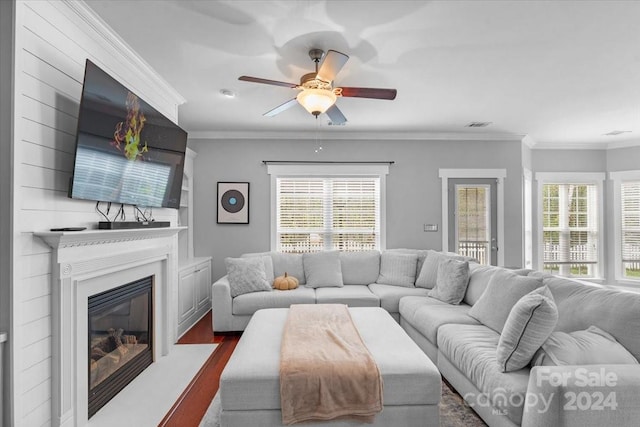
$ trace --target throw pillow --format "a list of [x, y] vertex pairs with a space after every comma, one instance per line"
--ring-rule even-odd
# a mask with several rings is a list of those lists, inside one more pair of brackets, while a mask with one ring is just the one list
[[494, 273], [489, 280], [487, 288], [479, 299], [471, 308], [468, 313], [469, 315], [495, 331], [501, 333], [504, 325], [513, 307], [523, 296], [536, 289], [542, 286], [542, 279], [528, 276], [520, 276], [508, 270], [501, 270]]
[[610, 334], [595, 326], [591, 326], [586, 330], [576, 331], [568, 333], [558, 331], [552, 333], [535, 355], [532, 361], [532, 366], [575, 365], [612, 364], [638, 364], [638, 360]]
[[311, 288], [328, 287], [343, 287], [343, 281], [341, 269], [341, 265], [338, 251], [324, 251], [315, 253], [305, 253], [303, 256], [303, 262], [306, 281], [306, 286]]
[[550, 335], [557, 324], [558, 318], [558, 311], [552, 295], [548, 287], [544, 286], [533, 291], [523, 297], [514, 305], [507, 319], [501, 334], [496, 352], [497, 362], [502, 372], [509, 372], [521, 369], [528, 365], [536, 352]]
[[271, 256], [267, 253], [250, 253], [246, 254], [242, 254], [240, 258], [258, 257], [263, 260], [264, 265], [265, 269], [266, 278], [269, 283], [273, 285], [275, 278], [273, 263]]
[[440, 261], [438, 268], [436, 286], [428, 292], [428, 296], [435, 298], [443, 302], [450, 304], [458, 305], [464, 297], [469, 281], [469, 263], [466, 261], [459, 261], [451, 258]]
[[[483, 265], [472, 262], [470, 265], [470, 273], [469, 284], [463, 302], [469, 305], [474, 305], [479, 299], [486, 289], [491, 277], [495, 272], [504, 270], [504, 268], [490, 265]], [[521, 276], [527, 276], [531, 270], [527, 269], [509, 269], [509, 271]]]
[[422, 266], [418, 271], [417, 278], [415, 282], [415, 286], [424, 288], [431, 289], [436, 285], [437, 281], [438, 267], [441, 261], [448, 259], [455, 259], [455, 260], [472, 262], [475, 259], [449, 252], [445, 253], [432, 250], [428, 250]]
[[423, 265], [426, 258], [431, 250], [418, 249], [400, 248], [396, 248], [392, 249], [386, 249], [391, 252], [396, 252], [408, 254], [416, 254], [417, 256], [416, 275], [414, 276], [418, 277]]
[[225, 261], [230, 288], [231, 298], [247, 293], [261, 291], [271, 291], [271, 285], [267, 280], [263, 260], [259, 257], [250, 257], [248, 258], [226, 258]]
[[417, 254], [407, 254], [398, 252], [384, 251], [381, 256], [380, 273], [376, 283], [396, 286], [409, 287], [414, 287], [415, 276], [416, 272], [417, 258]]
[[415, 283], [415, 286], [430, 289], [436, 285], [437, 279], [437, 272], [440, 261], [445, 259], [445, 255], [440, 252], [429, 250]]

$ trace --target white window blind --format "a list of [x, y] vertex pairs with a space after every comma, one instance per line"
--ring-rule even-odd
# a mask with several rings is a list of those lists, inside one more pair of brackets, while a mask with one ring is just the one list
[[281, 252], [297, 253], [314, 252], [324, 250], [340, 250], [345, 251], [375, 249], [380, 249], [380, 177], [331, 177], [279, 177], [276, 184], [277, 250]]
[[640, 181], [634, 182], [622, 182], [621, 187], [621, 239], [622, 247], [621, 249], [623, 273], [624, 277], [636, 279], [640, 278]]
[[599, 235], [598, 230], [598, 190], [595, 184], [564, 183], [560, 184], [543, 184], [543, 206], [542, 210], [543, 222], [543, 269], [548, 272], [565, 276], [590, 277], [597, 277]]

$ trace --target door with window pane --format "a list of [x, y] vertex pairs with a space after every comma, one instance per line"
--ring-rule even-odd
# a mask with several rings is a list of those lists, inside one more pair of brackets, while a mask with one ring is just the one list
[[597, 277], [598, 252], [597, 185], [589, 184], [572, 183], [552, 184], [543, 184], [542, 200], [543, 204], [543, 271], [564, 276], [585, 277]]
[[472, 179], [448, 179], [449, 205], [449, 249], [459, 254], [476, 258], [481, 264], [492, 265], [497, 265], [497, 214], [497, 181], [493, 179]]

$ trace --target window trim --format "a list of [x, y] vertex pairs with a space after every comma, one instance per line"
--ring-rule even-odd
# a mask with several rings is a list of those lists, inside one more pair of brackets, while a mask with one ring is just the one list
[[623, 284], [640, 285], [640, 279], [635, 279], [624, 277], [622, 265], [622, 253], [621, 249], [622, 237], [621, 210], [622, 206], [621, 193], [621, 186], [624, 181], [640, 181], [640, 170], [628, 170], [624, 171], [609, 172], [609, 178], [613, 184], [613, 224], [614, 230], [613, 234], [614, 238], [614, 262], [615, 268], [613, 268], [614, 274], [614, 278], [618, 284]]
[[598, 250], [597, 254], [598, 258], [597, 266], [598, 276], [592, 277], [580, 277], [577, 279], [588, 280], [600, 280], [604, 279], [606, 262], [604, 251], [605, 244], [606, 246], [604, 224], [604, 194], [603, 190], [606, 177], [606, 173], [602, 172], [538, 172], [534, 174], [537, 187], [537, 201], [536, 205], [537, 227], [536, 233], [537, 239], [536, 252], [537, 256], [536, 269], [542, 271], [544, 263], [543, 240], [543, 188], [545, 184], [588, 184], [595, 185], [598, 195], [597, 208], [598, 222], [597, 220], [598, 232]]
[[380, 178], [380, 251], [386, 249], [386, 176], [389, 172], [389, 164], [350, 164], [346, 163], [342, 164], [334, 164], [330, 163], [322, 164], [301, 164], [267, 164], [267, 172], [270, 176], [270, 251], [277, 251], [277, 179], [281, 177], [359, 177], [373, 176]]

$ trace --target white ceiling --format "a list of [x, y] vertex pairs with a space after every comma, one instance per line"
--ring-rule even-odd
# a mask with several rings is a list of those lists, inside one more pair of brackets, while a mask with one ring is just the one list
[[[397, 88], [398, 94], [394, 101], [339, 97], [337, 104], [349, 122], [344, 126], [329, 126], [327, 116], [320, 116], [320, 128], [325, 136], [420, 138], [451, 136], [506, 138], [528, 136], [528, 141], [542, 147], [605, 147], [640, 144], [640, 1], [208, 1], [204, 0], [150, 1], [119, 1], [85, 0], [92, 8], [188, 101], [179, 108], [180, 124], [194, 137], [312, 135], [317, 121], [299, 105], [271, 118], [261, 114], [296, 96], [295, 89], [237, 81], [240, 74], [297, 83], [301, 75], [314, 69], [308, 54], [309, 48], [335, 49], [351, 57], [336, 79], [333, 86]], [[464, 126], [473, 121], [492, 121], [489, 127], [478, 129]], [[237, 96], [231, 100], [219, 93], [223, 89], [233, 90]], [[611, 131], [632, 131], [615, 136], [604, 136]]]

